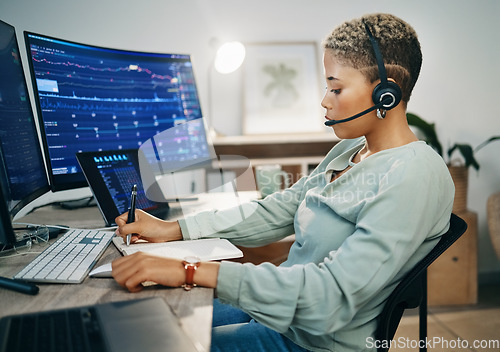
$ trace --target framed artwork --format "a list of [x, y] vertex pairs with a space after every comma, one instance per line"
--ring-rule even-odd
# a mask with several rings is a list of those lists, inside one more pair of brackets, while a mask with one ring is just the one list
[[320, 102], [321, 98], [319, 86], [319, 69], [316, 43], [286, 43], [246, 44], [246, 56], [244, 66], [244, 101], [243, 134], [263, 134], [320, 132], [325, 130]]

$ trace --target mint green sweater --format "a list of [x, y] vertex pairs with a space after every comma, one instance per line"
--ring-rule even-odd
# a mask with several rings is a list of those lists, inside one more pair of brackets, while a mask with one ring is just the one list
[[[373, 351], [373, 335], [376, 328], [376, 321], [385, 300], [405, 274], [434, 247], [440, 236], [448, 229], [454, 194], [453, 182], [441, 157], [423, 142], [414, 142], [404, 146], [382, 151], [370, 156], [356, 165], [350, 159], [364, 146], [364, 138], [340, 141], [311, 174], [303, 177], [291, 187], [260, 200], [251, 202], [229, 210], [202, 212], [179, 221], [185, 239], [208, 237], [226, 238], [236, 244], [247, 246], [259, 246], [273, 242], [292, 234], [296, 236], [287, 261], [278, 267], [268, 263], [256, 265], [222, 261], [218, 277], [217, 294], [220, 299], [245, 311], [257, 321], [285, 335], [299, 345], [314, 351]], [[332, 173], [342, 170], [349, 165], [353, 167], [330, 183]]]

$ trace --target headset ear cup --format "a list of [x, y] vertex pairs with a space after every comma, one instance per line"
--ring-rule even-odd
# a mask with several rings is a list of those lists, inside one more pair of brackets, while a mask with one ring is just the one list
[[380, 83], [373, 89], [372, 98], [374, 104], [378, 104], [387, 94], [394, 99], [387, 104], [383, 106], [383, 110], [390, 110], [398, 105], [402, 98], [402, 92], [400, 87], [394, 82], [388, 81], [385, 87]]

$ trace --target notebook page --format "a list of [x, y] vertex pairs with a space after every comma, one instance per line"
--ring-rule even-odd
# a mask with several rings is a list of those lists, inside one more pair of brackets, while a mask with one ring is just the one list
[[126, 255], [132, 254], [136, 252], [141, 251], [161, 256], [182, 259], [188, 256], [197, 256], [203, 261], [218, 260], [242, 257], [243, 253], [235, 246], [225, 239], [205, 239], [181, 241], [177, 241], [162, 243], [147, 243], [131, 244], [128, 248], [121, 237], [114, 237], [113, 242], [120, 251]]

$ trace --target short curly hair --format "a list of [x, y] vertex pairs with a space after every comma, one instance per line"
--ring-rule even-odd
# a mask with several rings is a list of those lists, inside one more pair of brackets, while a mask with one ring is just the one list
[[323, 40], [323, 48], [333, 50], [336, 57], [339, 61], [361, 71], [371, 84], [380, 78], [373, 48], [366, 31], [364, 23], [368, 25], [380, 48], [386, 69], [388, 78], [393, 78], [402, 89], [402, 102], [408, 102], [419, 75], [422, 63], [422, 55], [420, 45], [415, 30], [407, 23], [401, 19], [391, 14], [370, 14], [344, 23], [335, 28], [331, 34]]

